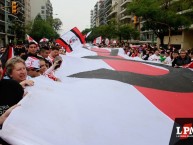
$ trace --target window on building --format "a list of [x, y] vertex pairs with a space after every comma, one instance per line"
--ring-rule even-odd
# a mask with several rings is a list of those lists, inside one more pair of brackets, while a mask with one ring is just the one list
[[45, 11], [43, 10], [42, 9], [41, 14], [45, 14]]
[[45, 6], [41, 6], [41, 9], [45, 9]]

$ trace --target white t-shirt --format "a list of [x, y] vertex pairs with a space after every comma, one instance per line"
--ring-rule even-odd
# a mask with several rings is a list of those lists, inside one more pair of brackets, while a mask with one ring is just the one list
[[172, 62], [171, 57], [169, 56], [165, 58], [167, 59], [164, 60], [164, 64], [171, 64]]
[[158, 56], [155, 54], [151, 55], [148, 59], [148, 60], [153, 61], [161, 62], [160, 61], [160, 56]]

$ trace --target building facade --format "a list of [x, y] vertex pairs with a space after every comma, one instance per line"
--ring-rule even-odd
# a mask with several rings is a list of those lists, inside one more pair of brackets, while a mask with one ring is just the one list
[[126, 14], [126, 8], [129, 3], [133, 1], [131, 0], [100, 0], [95, 4], [94, 8], [91, 12], [91, 28], [93, 28], [93, 23], [95, 23], [94, 27], [95, 25], [96, 27], [97, 17], [99, 20], [99, 25], [103, 25], [108, 23], [111, 19], [115, 19], [117, 22], [124, 23], [130, 23], [131, 21], [131, 15]]
[[[145, 21], [142, 17], [137, 17], [131, 14], [128, 14], [126, 10], [128, 5], [133, 2], [131, 1], [133, 0], [104, 0], [103, 2], [99, 1], [95, 6], [93, 11], [92, 9], [91, 18], [91, 28], [106, 24], [112, 19], [114, 19], [118, 22], [122, 24], [132, 24], [134, 28], [138, 29], [140, 33], [140, 39], [134, 42], [143, 43], [155, 43], [160, 44], [159, 40], [155, 34], [150, 30], [141, 30]], [[193, 48], [193, 25], [192, 25], [189, 30], [182, 30], [175, 34], [170, 37], [171, 42], [169, 43], [181, 48], [188, 49]], [[168, 44], [168, 40], [169, 40], [168, 36], [164, 36], [164, 44]], [[190, 12], [190, 10], [184, 10], [183, 12], [179, 11], [179, 13]], [[177, 2], [179, 1], [173, 1], [173, 3]]]
[[121, 0], [120, 9], [121, 7], [120, 16], [120, 22], [124, 24], [131, 23], [132, 21], [131, 17], [132, 19], [132, 15], [128, 15], [126, 11], [126, 9], [128, 5], [128, 4], [132, 2], [132, 0]]
[[115, 19], [118, 23], [119, 19], [120, 7], [120, 2], [119, 4], [120, 0], [115, 1], [117, 0], [112, 0], [112, 3], [110, 8], [108, 12], [107, 10], [107, 16], [106, 14], [107, 18], [107, 22], [108, 22], [112, 19]]
[[105, 10], [105, 4], [104, 0], [100, 0], [99, 3], [99, 11], [98, 9], [99, 13], [99, 25], [105, 25], [106, 23]]
[[30, 1], [31, 9], [31, 19], [34, 20], [38, 14], [40, 14], [42, 18], [43, 19], [47, 20], [46, 19], [53, 16], [53, 8], [51, 3], [50, 0], [32, 0]]
[[24, 0], [25, 6], [25, 24], [26, 24], [31, 21], [31, 8], [30, 1], [32, 0]]
[[13, 0], [1, 0], [0, 3], [1, 8], [0, 11], [0, 46], [4, 46], [10, 43], [12, 43], [17, 39], [16, 34], [16, 27], [17, 25], [22, 26], [24, 25], [25, 16], [24, 15], [24, 11], [25, 5], [23, 0], [17, 0], [18, 9], [16, 14], [12, 14], [11, 11], [11, 4]]
[[[0, 47], [6, 45], [4, 44], [5, 42], [5, 14], [6, 12], [2, 9], [0, 9]], [[0, 7], [4, 7], [5, 5], [5, 1], [3, 0], [4, 1], [0, 1]]]
[[105, 5], [105, 11], [104, 9], [105, 13], [105, 16], [106, 22], [110, 21], [110, 17], [109, 16], [111, 12], [112, 2], [112, 0], [106, 0], [104, 1]]
[[99, 25], [99, 2], [97, 2], [94, 7], [94, 8], [91, 12], [91, 28], [98, 27]]

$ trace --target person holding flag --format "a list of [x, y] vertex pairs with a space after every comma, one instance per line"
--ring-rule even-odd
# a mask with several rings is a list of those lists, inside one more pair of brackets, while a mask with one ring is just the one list
[[[24, 90], [20, 84], [17, 81], [9, 79], [1, 79], [3, 74], [3, 70], [1, 60], [0, 62], [0, 93], [1, 91], [0, 100], [0, 129], [1, 129], [4, 122], [10, 114], [14, 108], [15, 110], [15, 108], [20, 105], [15, 105], [23, 98], [24, 94]], [[8, 145], [5, 141], [0, 138], [0, 144], [4, 145]]]
[[38, 48], [37, 44], [34, 42], [30, 42], [28, 45], [27, 53], [24, 55], [20, 57], [24, 60], [28, 60], [26, 59], [30, 56], [33, 57], [40, 58], [37, 54]]

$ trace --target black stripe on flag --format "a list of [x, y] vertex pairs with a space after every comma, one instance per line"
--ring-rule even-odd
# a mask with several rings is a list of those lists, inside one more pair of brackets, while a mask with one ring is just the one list
[[62, 38], [57, 38], [63, 42], [61, 43], [63, 43], [67, 46], [68, 46], [71, 51], [73, 51], [72, 47], [65, 42]]
[[[70, 31], [76, 35], [78, 37], [82, 44], [84, 44], [83, 40], [83, 36], [82, 35], [80, 31], [75, 27], [76, 28], [71, 29]], [[82, 40], [81, 37], [81, 35], [82, 36]]]

